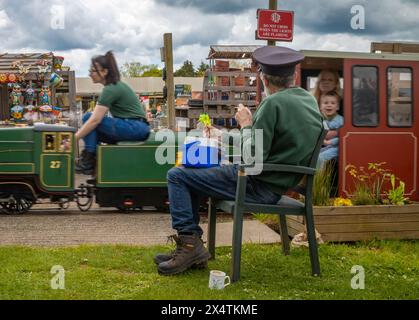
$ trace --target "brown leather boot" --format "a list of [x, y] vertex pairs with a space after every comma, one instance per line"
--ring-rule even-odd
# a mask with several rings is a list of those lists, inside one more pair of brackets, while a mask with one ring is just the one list
[[[172, 259], [176, 250], [176, 249], [169, 253], [163, 254], [157, 254], [154, 258], [154, 262], [158, 265], [161, 263], [168, 261]], [[208, 263], [206, 260], [205, 262], [192, 265], [192, 269], [205, 269], [208, 267]], [[176, 243], [176, 245], [180, 244], [178, 235], [173, 235], [168, 238], [168, 240]], [[204, 244], [204, 243], [200, 237], [200, 241]]]
[[203, 243], [198, 235], [194, 234], [195, 235], [179, 235], [178, 240], [177, 247], [173, 255], [172, 259], [161, 263], [158, 266], [158, 272], [163, 275], [173, 275], [181, 273], [189, 269], [194, 265], [199, 264], [206, 263], [210, 257], [209, 253], [203, 245]]

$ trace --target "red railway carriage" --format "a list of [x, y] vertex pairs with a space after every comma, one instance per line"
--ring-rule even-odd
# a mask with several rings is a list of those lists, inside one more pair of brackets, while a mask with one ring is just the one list
[[[366, 53], [315, 51], [302, 51], [306, 57], [305, 61], [299, 66], [300, 72], [299, 82], [302, 87], [312, 91], [317, 75], [324, 69], [330, 69], [338, 71], [343, 91], [343, 100], [340, 112], [344, 117], [344, 126], [339, 131], [340, 142], [339, 149], [339, 193], [344, 196], [349, 196], [353, 187], [353, 181], [345, 168], [349, 165], [368, 167], [368, 163], [378, 163], [385, 162], [385, 168], [389, 169], [406, 184], [405, 193], [412, 200], [419, 200], [418, 179], [419, 93], [417, 85], [419, 70], [419, 44], [409, 44], [404, 47], [410, 52], [403, 52], [401, 44], [390, 46], [398, 49], [398, 53]], [[388, 48], [391, 44], [380, 44], [382, 49]]]

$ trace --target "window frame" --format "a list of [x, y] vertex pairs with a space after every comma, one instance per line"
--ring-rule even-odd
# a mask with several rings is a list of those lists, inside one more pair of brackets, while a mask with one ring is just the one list
[[[386, 87], [387, 93], [386, 98], [387, 120], [386, 120], [388, 128], [413, 128], [415, 119], [414, 116], [414, 69], [410, 66], [399, 66], [391, 65], [386, 68]], [[408, 126], [400, 126], [390, 125], [389, 121], [390, 109], [390, 100], [389, 79], [389, 69], [392, 69], [390, 68], [406, 69], [410, 69], [411, 73], [411, 114], [412, 120], [410, 125]]]
[[[380, 126], [380, 118], [381, 114], [380, 105], [380, 67], [376, 65], [362, 65], [356, 64], [358, 65], [353, 65], [351, 71], [351, 97], [352, 101], [351, 106], [352, 125], [353, 127], [362, 128], [376, 128]], [[365, 67], [374, 68], [376, 69], [377, 81], [377, 88], [376, 92], [377, 102], [377, 124], [375, 125], [363, 125], [355, 124], [354, 121], [354, 69], [359, 67]]]

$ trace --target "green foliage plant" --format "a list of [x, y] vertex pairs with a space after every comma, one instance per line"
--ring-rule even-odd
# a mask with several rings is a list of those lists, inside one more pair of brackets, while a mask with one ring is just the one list
[[393, 205], [404, 205], [408, 202], [408, 198], [404, 197], [405, 191], [405, 184], [403, 181], [399, 181], [399, 185], [396, 189], [396, 179], [395, 175], [391, 175], [390, 181], [391, 183], [391, 188], [390, 190], [386, 192], [386, 194], [388, 198], [388, 202]]
[[353, 165], [349, 165], [344, 169], [348, 171], [353, 180], [356, 189], [353, 192], [352, 202], [356, 205], [378, 205], [383, 203], [382, 196], [382, 191], [384, 183], [390, 179], [390, 171], [382, 167], [387, 163], [382, 162], [380, 163], [368, 163], [368, 169], [362, 166], [358, 168]]
[[324, 166], [322, 169], [318, 170], [314, 178], [313, 187], [313, 193], [312, 197], [313, 201], [313, 205], [320, 206], [326, 206], [331, 205], [332, 200], [331, 199], [331, 194], [332, 194], [335, 177], [333, 167], [333, 163], [329, 161]]

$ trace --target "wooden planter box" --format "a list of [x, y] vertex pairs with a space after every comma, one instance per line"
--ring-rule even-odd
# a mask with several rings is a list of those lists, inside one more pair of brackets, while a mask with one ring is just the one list
[[[412, 204], [403, 206], [364, 206], [342, 207], [314, 207], [314, 214], [315, 226], [318, 232], [322, 235], [322, 239], [327, 242], [337, 242], [382, 239], [419, 239], [419, 204]], [[287, 216], [287, 222], [290, 236], [293, 236], [306, 230], [303, 217], [291, 216]]]

